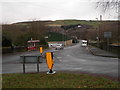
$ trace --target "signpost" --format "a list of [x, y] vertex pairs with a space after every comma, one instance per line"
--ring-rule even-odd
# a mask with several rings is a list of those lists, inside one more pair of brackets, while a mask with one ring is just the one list
[[111, 38], [112, 34], [111, 32], [104, 32], [104, 38], [107, 38], [107, 49], [109, 52], [109, 38]]
[[104, 37], [107, 38], [111, 38], [112, 35], [111, 32], [104, 32]]

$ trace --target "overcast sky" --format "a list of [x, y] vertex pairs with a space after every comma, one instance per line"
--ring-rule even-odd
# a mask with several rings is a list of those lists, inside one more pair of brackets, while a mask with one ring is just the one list
[[24, 21], [35, 20], [53, 20], [66, 19], [70, 19], [87, 20], [96, 20], [94, 19], [99, 18], [100, 15], [103, 15], [103, 20], [117, 20], [117, 14], [111, 11], [112, 12], [108, 12], [105, 14], [102, 12], [101, 12], [100, 8], [97, 8], [96, 10], [96, 2], [93, 2], [96, 0], [18, 0], [1, 0], [0, 3], [0, 9], [1, 7], [0, 14], [1, 12], [0, 17], [2, 17], [2, 21], [0, 18], [0, 23], [12, 23]]

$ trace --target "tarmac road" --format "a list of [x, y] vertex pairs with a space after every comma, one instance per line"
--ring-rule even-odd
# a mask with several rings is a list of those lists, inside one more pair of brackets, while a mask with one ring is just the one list
[[[88, 48], [82, 47], [80, 45], [80, 43], [77, 44], [73, 46], [66, 47], [62, 50], [54, 50], [54, 63], [55, 61], [54, 67], [53, 69], [57, 71], [68, 71], [83, 72], [87, 73], [96, 74], [105, 75], [117, 78], [118, 76], [118, 59], [116, 58], [103, 57], [97, 56], [92, 55], [87, 49]], [[3, 60], [2, 69], [2, 73], [22, 73], [22, 65], [23, 64], [19, 63], [20, 59], [19, 55], [24, 55], [28, 54], [35, 55], [39, 55], [39, 51], [35, 51], [33, 52], [17, 53], [18, 54], [3, 55], [3, 57], [2, 62]], [[26, 67], [26, 72], [36, 72], [36, 64], [27, 64]], [[40, 72], [47, 71], [49, 71], [48, 70], [47, 66], [45, 62], [45, 58], [44, 58], [42, 59], [41, 59], [43, 63], [40, 64]]]

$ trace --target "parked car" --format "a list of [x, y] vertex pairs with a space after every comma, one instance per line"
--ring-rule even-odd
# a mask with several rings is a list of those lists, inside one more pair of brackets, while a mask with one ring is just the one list
[[63, 45], [61, 44], [57, 44], [55, 47], [56, 50], [60, 50], [63, 49]]

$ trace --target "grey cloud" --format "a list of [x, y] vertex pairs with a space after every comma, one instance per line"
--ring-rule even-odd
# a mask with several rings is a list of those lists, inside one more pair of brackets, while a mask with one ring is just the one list
[[[100, 13], [101, 14], [99, 10], [95, 9], [95, 2], [81, 2], [81, 0], [35, 0], [33, 3], [33, 0], [30, 0], [29, 2], [26, 0], [23, 2], [2, 2], [2, 15], [1, 13], [2, 17], [2, 22], [8, 22], [8, 23], [27, 20], [33, 19], [42, 20], [48, 20], [52, 19], [50, 20], [63, 19], [91, 19], [91, 20], [99, 17]], [[89, 0], [85, 0], [87, 1]], [[107, 19], [107, 16], [106, 17]]]

